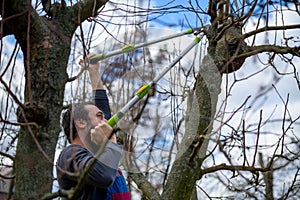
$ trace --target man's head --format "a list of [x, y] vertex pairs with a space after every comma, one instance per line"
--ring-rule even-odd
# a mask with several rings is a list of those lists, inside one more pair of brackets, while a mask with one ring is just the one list
[[106, 120], [102, 111], [97, 108], [92, 102], [87, 102], [83, 103], [78, 103], [74, 104], [62, 114], [62, 126], [69, 143], [72, 143], [78, 136], [79, 138], [84, 143], [88, 143], [88, 145], [91, 145], [90, 137], [86, 137], [90, 135], [90, 130], [96, 126], [100, 123], [106, 122]]

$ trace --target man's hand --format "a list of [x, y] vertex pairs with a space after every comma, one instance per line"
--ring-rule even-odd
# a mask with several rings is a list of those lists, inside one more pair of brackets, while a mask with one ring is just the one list
[[82, 63], [85, 61], [81, 60], [80, 62], [82, 67], [83, 67], [88, 70], [91, 82], [92, 89], [95, 90], [100, 89], [104, 89], [99, 70], [100, 67], [99, 62], [92, 64], [88, 62], [89, 58], [93, 56], [94, 55], [88, 55], [86, 59], [86, 63]]
[[[90, 72], [95, 73], [93, 72], [99, 73], [99, 69], [100, 67], [99, 62], [97, 62], [93, 64], [92, 64], [88, 62], [87, 65], [87, 70]], [[90, 60], [88, 59], [92, 57], [95, 55], [88, 55], [87, 58], [87, 60]]]
[[[102, 123], [98, 125], [93, 129], [91, 131], [91, 141], [98, 145], [100, 145], [107, 140], [110, 136], [113, 130], [111, 126], [110, 126], [106, 123]], [[114, 133], [109, 141], [116, 143], [116, 137]]]

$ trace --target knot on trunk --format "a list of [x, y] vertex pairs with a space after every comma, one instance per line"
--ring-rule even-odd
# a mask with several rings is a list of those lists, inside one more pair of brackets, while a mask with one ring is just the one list
[[27, 103], [25, 103], [23, 107], [18, 107], [17, 112], [17, 116], [18, 122], [23, 123], [34, 122], [38, 124], [39, 125], [43, 125], [49, 122], [47, 113], [45, 108], [34, 103], [30, 104], [28, 101]]
[[244, 41], [240, 39], [242, 35], [242, 30], [240, 26], [233, 26], [228, 29], [225, 32], [221, 39], [217, 42], [215, 54], [214, 59], [217, 67], [221, 73], [230, 73], [236, 71], [241, 68], [241, 67], [244, 63], [245, 59], [245, 57], [241, 57], [237, 58], [235, 57], [247, 51], [247, 45]]

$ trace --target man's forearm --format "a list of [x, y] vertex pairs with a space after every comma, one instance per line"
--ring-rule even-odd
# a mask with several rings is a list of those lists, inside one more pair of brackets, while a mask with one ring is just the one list
[[96, 70], [89, 70], [89, 74], [91, 82], [92, 89], [95, 90], [100, 89], [104, 89], [102, 79], [101, 81], [101, 77], [98, 71]]

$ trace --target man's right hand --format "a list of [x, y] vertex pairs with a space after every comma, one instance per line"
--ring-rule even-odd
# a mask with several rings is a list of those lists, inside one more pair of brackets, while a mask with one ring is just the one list
[[[110, 136], [113, 130], [111, 126], [110, 126], [106, 123], [102, 123], [98, 125], [93, 129], [91, 131], [91, 141], [98, 145], [100, 145], [107, 140]], [[116, 143], [116, 136], [117, 135], [113, 134], [110, 140], [112, 142]]]

